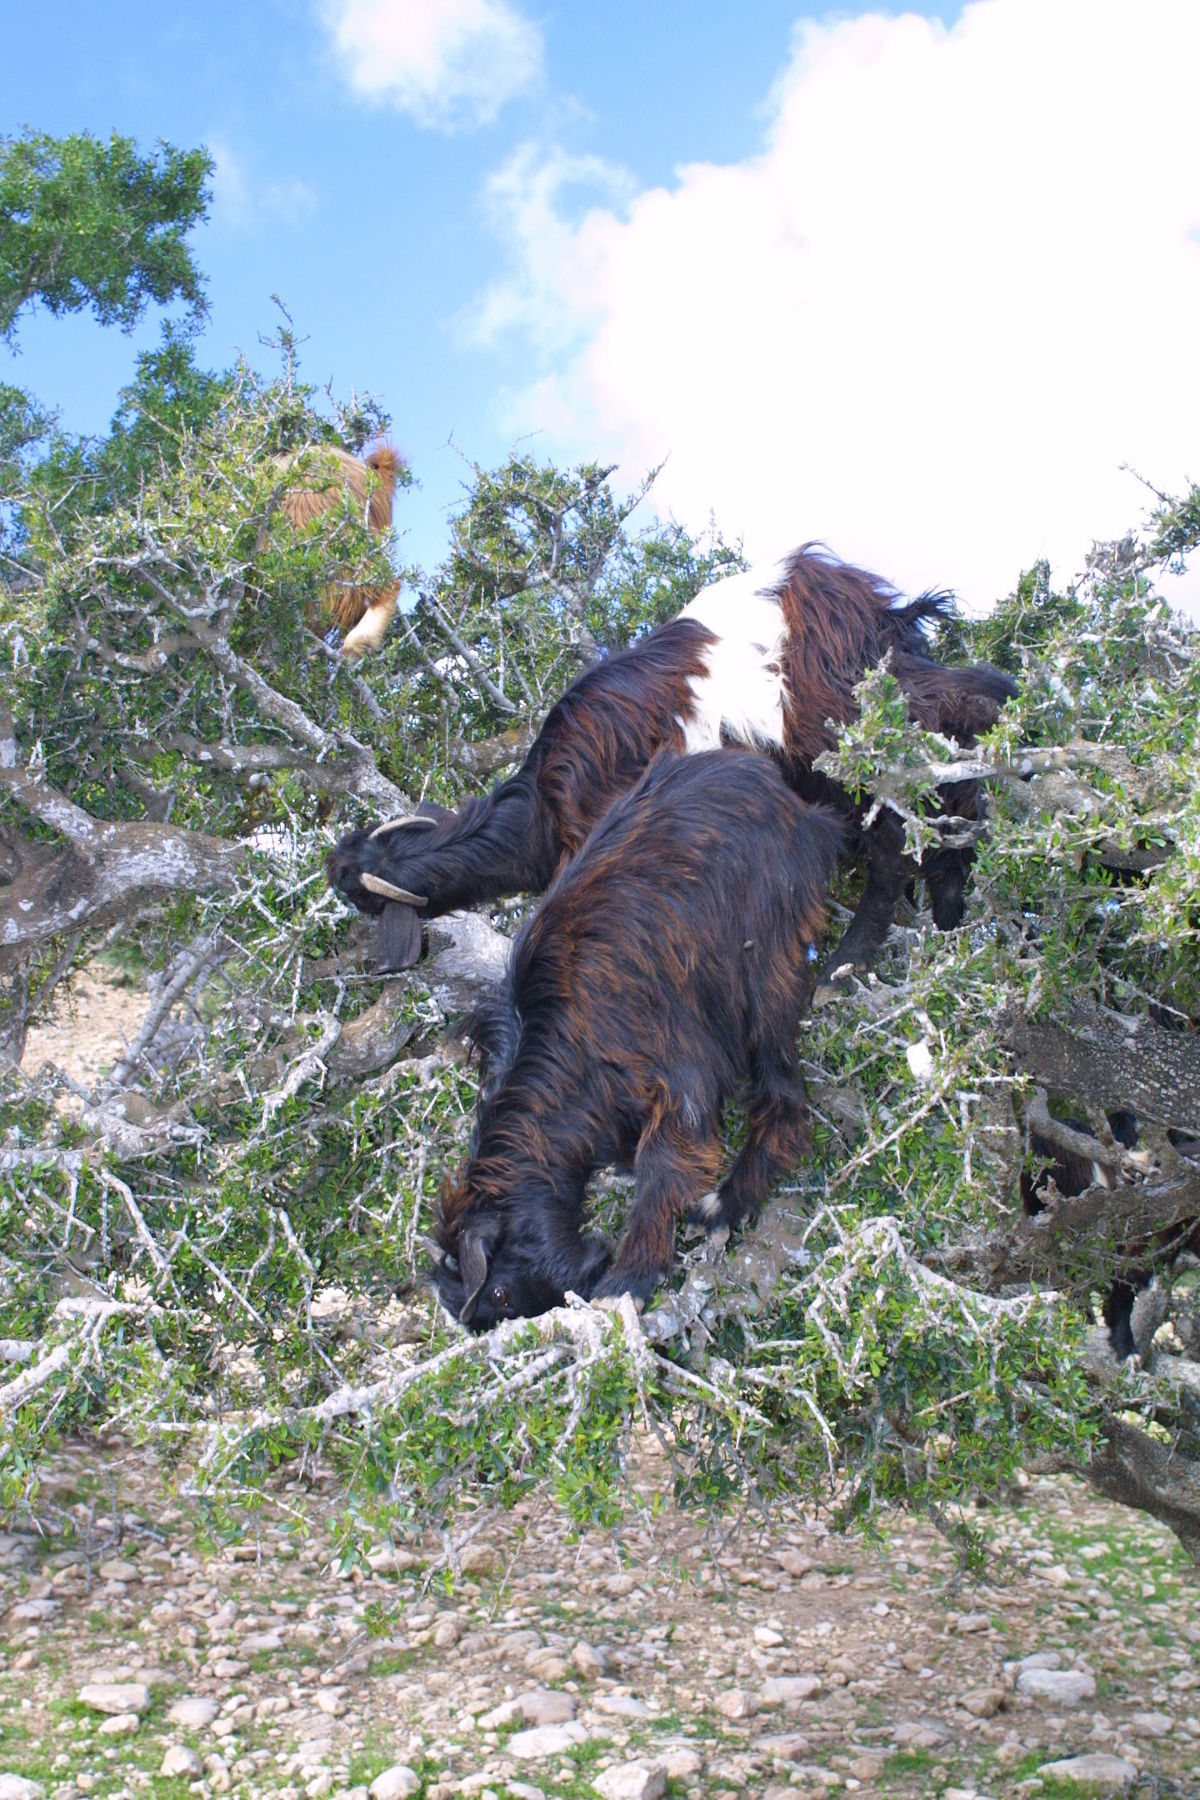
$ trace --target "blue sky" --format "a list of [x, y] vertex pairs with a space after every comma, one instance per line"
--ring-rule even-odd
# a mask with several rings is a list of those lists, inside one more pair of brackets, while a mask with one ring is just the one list
[[[522, 0], [212, 0], [202, 9], [123, 0], [79, 0], [53, 21], [26, 6], [6, 21], [0, 124], [207, 144], [219, 158], [211, 217], [195, 239], [212, 306], [204, 344], [212, 367], [243, 351], [264, 367], [278, 291], [303, 335], [306, 374], [380, 395], [422, 487], [399, 508], [404, 556], [436, 561], [467, 458], [494, 464], [518, 437], [548, 457], [617, 460], [629, 483], [665, 455], [656, 504], [700, 528], [709, 514], [763, 558], [813, 536], [911, 587], [950, 584], [982, 606], [1043, 552], [1069, 577], [1091, 540], [1135, 522], [1147, 498], [1121, 462], [1168, 488], [1200, 472], [1194, 324], [1200, 299], [1200, 148], [1192, 86], [1200, 45], [1200, 11], [1191, 0], [979, 0], [970, 5], [822, 9], [774, 0], [668, 8], [614, 1], [536, 9]], [[131, 337], [27, 314], [15, 363], [0, 370], [61, 407], [68, 428], [102, 431], [138, 348], [158, 337], [152, 320]]]

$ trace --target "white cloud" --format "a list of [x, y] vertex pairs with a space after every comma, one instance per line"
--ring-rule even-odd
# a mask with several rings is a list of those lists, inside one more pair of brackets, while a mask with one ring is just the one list
[[1197, 156], [1195, 72], [1200, 65], [1200, 9], [1189, 0], [976, 0], [951, 30], [922, 17], [869, 15], [797, 27], [790, 61], [776, 83], [763, 150], [740, 164], [684, 166], [671, 185], [568, 217], [560, 196], [579, 166], [523, 151], [490, 187], [515, 259], [510, 278], [483, 297], [476, 324], [493, 338], [521, 327], [542, 359], [540, 377], [505, 400], [508, 429], [542, 429], [555, 452], [619, 458], [630, 475], [669, 454], [655, 497], [696, 527], [710, 514], [763, 558], [811, 536], [913, 588], [951, 584], [973, 605], [988, 604], [1039, 554], [1069, 578], [1094, 537], [1115, 536], [1140, 517], [1149, 496], [1120, 465], [1130, 463], [1162, 489], [1200, 475], [1200, 364], [1193, 353], [1200, 308], [1200, 160]]
[[256, 229], [268, 218], [293, 223], [311, 214], [317, 206], [317, 195], [309, 185], [300, 179], [267, 180], [251, 173], [242, 157], [223, 141], [210, 139], [209, 147], [214, 160], [213, 205], [215, 219], [237, 230]]
[[353, 88], [365, 96], [408, 112], [421, 126], [445, 128], [490, 122], [506, 101], [535, 82], [541, 73], [542, 41], [537, 28], [504, 0], [324, 0], [322, 10]]

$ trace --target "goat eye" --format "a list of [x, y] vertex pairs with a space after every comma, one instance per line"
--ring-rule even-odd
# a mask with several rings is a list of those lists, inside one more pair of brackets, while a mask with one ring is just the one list
[[490, 1291], [490, 1299], [496, 1306], [505, 1307], [508, 1303], [508, 1288], [503, 1285], [494, 1285]]

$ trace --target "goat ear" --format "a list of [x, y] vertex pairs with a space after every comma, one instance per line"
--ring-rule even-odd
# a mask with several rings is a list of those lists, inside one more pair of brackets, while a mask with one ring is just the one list
[[460, 1322], [468, 1323], [474, 1313], [477, 1301], [488, 1274], [488, 1255], [491, 1245], [479, 1231], [469, 1230], [464, 1232], [460, 1240], [458, 1254], [459, 1267], [464, 1289], [464, 1299], [458, 1315]]

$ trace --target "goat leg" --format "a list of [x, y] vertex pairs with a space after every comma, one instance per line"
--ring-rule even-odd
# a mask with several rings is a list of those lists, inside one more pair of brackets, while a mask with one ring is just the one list
[[857, 971], [870, 968], [887, 937], [911, 867], [904, 854], [904, 825], [897, 815], [884, 806], [866, 832], [867, 866], [866, 884], [853, 917], [838, 946], [822, 966], [818, 978], [818, 998], [827, 999], [838, 990], [833, 975], [847, 964]]
[[696, 1197], [712, 1184], [721, 1161], [721, 1146], [713, 1128], [705, 1133], [686, 1129], [677, 1112], [671, 1112], [646, 1130], [640, 1140], [635, 1161], [636, 1194], [625, 1231], [612, 1266], [591, 1293], [593, 1300], [628, 1293], [636, 1300], [646, 1301], [671, 1269], [676, 1226]]

